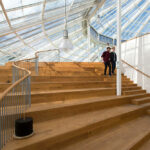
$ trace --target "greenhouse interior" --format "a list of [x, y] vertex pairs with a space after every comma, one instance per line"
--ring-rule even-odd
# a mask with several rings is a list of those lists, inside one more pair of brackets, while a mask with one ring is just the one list
[[0, 0], [0, 150], [150, 150], [150, 51], [150, 0]]

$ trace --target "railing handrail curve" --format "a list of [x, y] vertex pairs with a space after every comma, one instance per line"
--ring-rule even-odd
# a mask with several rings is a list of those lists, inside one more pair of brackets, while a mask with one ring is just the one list
[[35, 54], [35, 58], [37, 58], [39, 53], [52, 51], [56, 51], [60, 52], [60, 50], [58, 49], [51, 49], [49, 50], [37, 51]]
[[17, 68], [23, 71], [26, 71], [28, 74], [23, 77], [22, 78], [18, 80], [6, 89], [0, 96], [0, 102], [3, 98], [3, 97], [7, 95], [7, 93], [8, 93], [16, 86], [20, 83], [25, 79], [31, 75], [31, 71], [28, 70], [24, 68], [22, 68], [16, 65], [15, 62], [14, 62], [12, 66]]

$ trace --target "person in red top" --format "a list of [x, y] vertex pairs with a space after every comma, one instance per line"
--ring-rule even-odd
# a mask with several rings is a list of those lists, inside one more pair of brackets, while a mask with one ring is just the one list
[[110, 52], [111, 48], [109, 47], [107, 47], [107, 51], [103, 52], [102, 56], [101, 56], [103, 59], [105, 67], [104, 71], [104, 75], [106, 75], [107, 69], [108, 66], [109, 68], [109, 76], [111, 76], [111, 69], [110, 56]]

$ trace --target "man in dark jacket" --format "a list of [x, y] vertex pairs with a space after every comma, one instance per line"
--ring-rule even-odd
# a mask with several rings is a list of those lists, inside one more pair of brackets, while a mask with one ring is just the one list
[[105, 67], [104, 71], [104, 75], [106, 75], [107, 69], [108, 66], [109, 68], [109, 74], [111, 77], [111, 70], [110, 57], [110, 52], [111, 48], [109, 47], [107, 47], [107, 51], [103, 52], [102, 56], [101, 56], [103, 59]]
[[112, 51], [110, 54], [110, 58], [112, 70], [112, 74], [114, 74], [116, 66], [117, 56], [115, 52], [115, 46], [114, 48], [113, 46]]

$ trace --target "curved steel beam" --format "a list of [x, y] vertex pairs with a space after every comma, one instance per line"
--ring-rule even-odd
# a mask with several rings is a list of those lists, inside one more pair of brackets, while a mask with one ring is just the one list
[[28, 47], [35, 51], [35, 49], [27, 44], [20, 36], [13, 28], [10, 21], [8, 17], [4, 6], [2, 0], [0, 0], [0, 4], [5, 17], [10, 29], [16, 36], [23, 44], [23, 45]]
[[18, 57], [16, 55], [12, 54], [11, 54], [8, 52], [6, 52], [0, 49], [0, 52], [5, 55], [8, 55], [12, 57]]
[[[30, 21], [22, 23], [19, 23], [14, 30], [14, 31], [18, 32], [17, 31], [25, 30], [24, 29], [30, 28], [34, 26], [42, 24], [41, 17], [37, 18], [37, 15], [35, 18]], [[90, 1], [90, 2], [85, 3], [87, 4], [83, 4], [80, 6], [76, 5], [78, 4], [74, 5], [79, 7], [77, 7], [75, 8], [70, 11], [70, 14], [73, 14], [78, 13], [84, 11], [88, 8], [92, 6], [93, 4], [94, 3]], [[54, 16], [48, 17], [44, 20], [44, 22], [48, 22], [54, 20], [59, 19], [65, 16], [64, 15], [64, 14], [61, 13], [57, 15], [57, 17], [53, 15]], [[3, 33], [2, 31], [0, 37], [13, 33], [11, 30], [6, 31], [6, 29]], [[59, 8], [52, 11], [52, 12], [50, 11], [49, 10], [49, 15], [51, 15], [50, 13], [54, 12], [53, 13], [55, 14], [56, 13], [62, 9], [63, 8]], [[32, 16], [31, 14], [30, 16]]]

